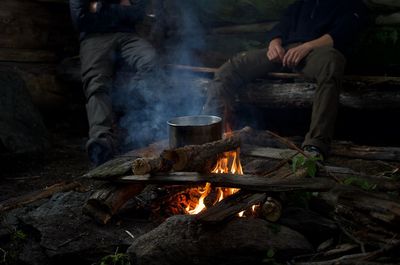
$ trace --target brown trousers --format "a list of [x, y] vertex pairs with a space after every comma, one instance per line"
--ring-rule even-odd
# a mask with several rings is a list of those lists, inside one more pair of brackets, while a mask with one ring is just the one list
[[[313, 50], [300, 64], [295, 70], [304, 74], [305, 77], [317, 83], [317, 88], [314, 95], [313, 106], [310, 128], [305, 138], [303, 146], [310, 145], [316, 146], [322, 151], [324, 155], [328, 155], [330, 145], [334, 132], [334, 127], [338, 110], [339, 96], [346, 60], [344, 56], [337, 50], [331, 47], [322, 47]], [[248, 83], [258, 78], [265, 77], [269, 72], [276, 71], [282, 68], [281, 64], [274, 63], [269, 60], [266, 55], [266, 49], [262, 49], [241, 53], [228, 61], [220, 67], [208, 91], [207, 100], [203, 108], [203, 114], [223, 116], [230, 112], [238, 89]]]

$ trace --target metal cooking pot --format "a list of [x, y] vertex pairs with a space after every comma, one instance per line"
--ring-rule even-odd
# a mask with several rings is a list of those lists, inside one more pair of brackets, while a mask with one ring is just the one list
[[172, 119], [167, 122], [169, 126], [169, 142], [170, 148], [175, 148], [182, 147], [186, 145], [196, 145], [219, 140], [222, 139], [222, 119], [216, 116], [200, 115], [195, 116], [189, 116], [177, 117]]

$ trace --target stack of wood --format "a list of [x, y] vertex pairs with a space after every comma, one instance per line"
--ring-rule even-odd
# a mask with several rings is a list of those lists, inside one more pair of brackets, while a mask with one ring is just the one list
[[[298, 217], [294, 223], [300, 224], [296, 230], [303, 230], [305, 234], [310, 225], [318, 227], [329, 219], [330, 225], [344, 233], [338, 233], [350, 239], [356, 247], [339, 253], [346, 254], [345, 259], [361, 261], [374, 260], [399, 247], [400, 241], [397, 237], [400, 221], [400, 199], [398, 195], [400, 183], [397, 179], [399, 175], [400, 148], [387, 149], [383, 148], [359, 147], [341, 143], [334, 143], [333, 150], [336, 155], [356, 158], [385, 160], [384, 165], [392, 169], [381, 173], [361, 173], [348, 168], [317, 164], [318, 168], [317, 177], [309, 177], [307, 168], [299, 168], [295, 171], [290, 164], [294, 156], [301, 154], [307, 157], [291, 140], [282, 138], [268, 131], [261, 132], [246, 128], [234, 133], [234, 137], [203, 145], [186, 147], [170, 150], [163, 150], [165, 145], [160, 145], [157, 153], [150, 152], [146, 157], [128, 156], [124, 158], [124, 163], [111, 162], [87, 174], [88, 178], [105, 180], [108, 186], [107, 191], [95, 191], [85, 207], [85, 211], [101, 223], [107, 223], [119, 210], [128, 199], [137, 195], [147, 185], [151, 184], [167, 188], [171, 187], [176, 192], [208, 183], [213, 187], [241, 188], [240, 192], [228, 197], [204, 210], [195, 217], [198, 221], [209, 225], [222, 224], [237, 216], [241, 212], [253, 218], [263, 218], [274, 224], [291, 223], [286, 219], [291, 205], [298, 203], [301, 196], [308, 196], [306, 213], [312, 207], [314, 218]], [[214, 174], [209, 171], [223, 152], [233, 150], [241, 146], [245, 175], [229, 174]], [[316, 236], [314, 232], [305, 236], [311, 237], [310, 242]], [[333, 238], [330, 243], [331, 248], [335, 246]], [[318, 240], [317, 245], [324, 243]], [[106, 171], [111, 172], [107, 177]]]

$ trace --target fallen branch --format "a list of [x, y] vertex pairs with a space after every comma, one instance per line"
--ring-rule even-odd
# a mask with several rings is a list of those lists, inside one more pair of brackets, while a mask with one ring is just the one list
[[0, 204], [0, 213], [6, 211], [21, 207], [36, 201], [46, 198], [50, 197], [56, 193], [69, 191], [72, 190], [77, 189], [82, 187], [80, 183], [74, 181], [68, 183], [64, 182], [58, 183], [39, 191], [35, 191], [31, 193], [7, 200], [1, 203]]
[[[309, 159], [311, 158], [310, 155], [305, 152], [301, 149], [297, 147], [294, 143], [289, 140], [282, 137], [270, 131], [268, 131], [266, 132], [275, 138], [280, 142], [283, 144], [287, 145], [290, 148], [295, 150], [304, 156]], [[316, 161], [316, 163], [319, 169], [325, 172], [329, 177], [333, 179], [337, 182], [340, 183], [341, 181], [335, 176], [330, 173], [327, 169], [320, 161]]]

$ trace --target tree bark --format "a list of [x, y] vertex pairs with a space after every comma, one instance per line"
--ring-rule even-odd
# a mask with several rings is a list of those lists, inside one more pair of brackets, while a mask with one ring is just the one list
[[[254, 105], [261, 107], [278, 108], [311, 108], [314, 96], [316, 85], [311, 83], [301, 82], [303, 83], [272, 83], [265, 80], [260, 83], [253, 83], [248, 85], [246, 89], [239, 94], [239, 102], [242, 103]], [[361, 85], [357, 88], [352, 89], [344, 84], [345, 88], [340, 96], [340, 106], [354, 109], [398, 109], [400, 105], [400, 96], [397, 89], [390, 88], [390, 84], [380, 87], [370, 87]]]
[[136, 175], [143, 175], [148, 173], [167, 172], [173, 169], [175, 171], [211, 172], [212, 168], [215, 164], [217, 160], [224, 152], [236, 150], [240, 145], [240, 139], [236, 137], [232, 137], [201, 145], [191, 145], [179, 148], [168, 150], [164, 150], [159, 157], [149, 158], [139, 158], [132, 162], [132, 172]]

